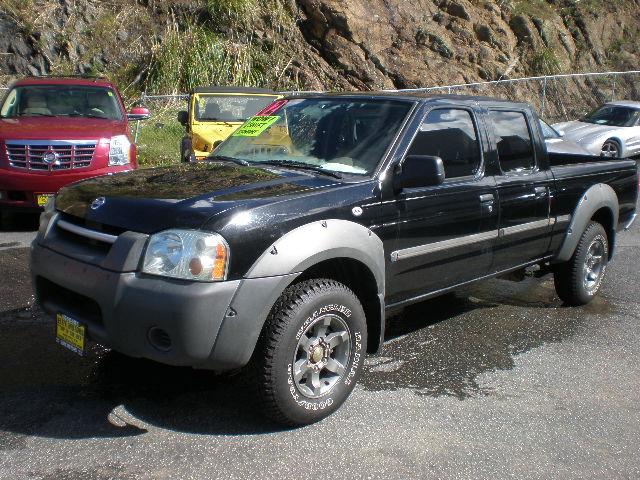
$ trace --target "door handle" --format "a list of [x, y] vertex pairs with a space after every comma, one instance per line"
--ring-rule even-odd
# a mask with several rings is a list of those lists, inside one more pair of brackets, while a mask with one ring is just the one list
[[541, 187], [535, 187], [534, 190], [536, 197], [537, 198], [542, 198], [546, 196], [549, 188], [540, 186]]
[[493, 194], [483, 194], [479, 196], [479, 197], [481, 204], [482, 213], [493, 214], [494, 196]]

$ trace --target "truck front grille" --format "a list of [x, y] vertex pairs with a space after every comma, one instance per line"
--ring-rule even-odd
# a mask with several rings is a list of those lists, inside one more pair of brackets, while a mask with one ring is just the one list
[[29, 170], [47, 171], [66, 170], [89, 167], [93, 159], [97, 143], [96, 141], [55, 141], [9, 140], [5, 142], [7, 159], [12, 167]]

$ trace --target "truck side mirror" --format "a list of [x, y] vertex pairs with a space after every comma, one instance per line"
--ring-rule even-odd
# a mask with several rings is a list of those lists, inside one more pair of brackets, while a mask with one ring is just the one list
[[133, 107], [127, 115], [128, 120], [146, 120], [150, 118], [150, 112], [147, 108], [143, 107]]
[[394, 181], [394, 190], [399, 191], [405, 188], [416, 188], [440, 185], [445, 181], [445, 173], [442, 159], [436, 156], [416, 155], [409, 155], [397, 166]]
[[180, 124], [186, 127], [188, 123], [188, 112], [183, 110], [184, 111], [179, 111], [177, 114], [177, 119]]

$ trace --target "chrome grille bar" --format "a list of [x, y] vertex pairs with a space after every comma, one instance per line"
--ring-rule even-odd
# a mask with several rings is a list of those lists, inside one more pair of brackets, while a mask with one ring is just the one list
[[[17, 168], [31, 170], [50, 171], [90, 167], [98, 142], [93, 140], [8, 140], [5, 143], [5, 152], [11, 166]], [[55, 153], [57, 157], [55, 163], [48, 163], [44, 161], [44, 156], [48, 153]]]
[[60, 228], [80, 236], [91, 239], [111, 244], [115, 243], [118, 237], [117, 236], [108, 234], [85, 228], [63, 220], [58, 220], [57, 225]]

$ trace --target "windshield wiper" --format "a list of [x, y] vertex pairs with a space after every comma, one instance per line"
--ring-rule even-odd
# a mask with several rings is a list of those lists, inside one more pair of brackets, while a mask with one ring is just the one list
[[28, 117], [33, 116], [54, 117], [57, 115], [43, 113], [33, 112], [34, 113], [24, 114], [20, 114], [16, 116], [24, 116]]
[[250, 162], [246, 160], [241, 159], [227, 156], [217, 155], [212, 155], [207, 157], [207, 159], [212, 160], [218, 160], [231, 162], [244, 166], [249, 166]]
[[73, 112], [75, 113], [63, 114], [63, 116], [76, 117], [86, 117], [91, 118], [106, 119], [108, 120], [109, 118], [105, 116], [98, 115], [89, 113], [83, 113]]
[[335, 178], [342, 179], [342, 175], [334, 171], [324, 169], [318, 166], [313, 165], [303, 162], [296, 161], [290, 160], [270, 160], [266, 161], [261, 161], [257, 163], [284, 167], [310, 170], [319, 173]]

